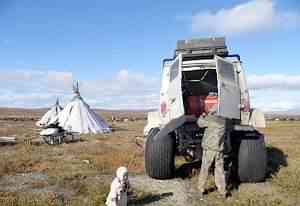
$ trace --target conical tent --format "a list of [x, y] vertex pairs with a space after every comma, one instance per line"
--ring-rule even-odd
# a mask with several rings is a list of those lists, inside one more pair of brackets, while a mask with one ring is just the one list
[[95, 133], [93, 134], [102, 133], [107, 133], [112, 132], [105, 120], [103, 119], [92, 110], [91, 110], [89, 106], [83, 99], [80, 95], [78, 87], [78, 82], [77, 86], [73, 88], [75, 95], [71, 102], [67, 104], [63, 110], [59, 114], [56, 119], [59, 124], [59, 126], [68, 131], [82, 133], [80, 134]]
[[63, 108], [59, 105], [59, 101], [58, 98], [55, 104], [50, 110], [46, 112], [40, 120], [36, 122], [36, 126], [41, 127], [46, 127], [50, 125], [52, 121], [56, 118], [59, 112], [62, 111]]

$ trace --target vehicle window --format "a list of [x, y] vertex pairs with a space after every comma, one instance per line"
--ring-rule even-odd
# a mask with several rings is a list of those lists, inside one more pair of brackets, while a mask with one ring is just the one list
[[173, 63], [172, 67], [171, 65], [170, 74], [170, 83], [172, 81], [177, 77], [179, 68], [178, 67], [179, 64], [178, 59]]
[[234, 68], [233, 70], [232, 65], [232, 64], [229, 63], [224, 61], [220, 61], [218, 62], [219, 66], [219, 72], [222, 77], [227, 80], [230, 81], [234, 82], [235, 80]]

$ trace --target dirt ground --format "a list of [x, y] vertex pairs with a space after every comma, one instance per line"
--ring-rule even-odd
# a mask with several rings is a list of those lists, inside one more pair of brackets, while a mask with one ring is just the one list
[[[196, 185], [197, 178], [196, 173], [197, 164], [186, 164], [177, 169], [178, 176], [174, 179], [161, 181], [151, 179], [144, 174], [143, 152], [141, 139], [143, 128], [145, 124], [145, 114], [140, 112], [136, 113], [128, 112], [99, 112], [115, 130], [112, 134], [104, 135], [83, 135], [80, 142], [51, 146], [44, 144], [39, 144], [38, 137], [39, 130], [34, 126], [35, 121], [42, 115], [45, 110], [26, 110], [0, 109], [0, 136], [15, 136], [18, 144], [12, 145], [0, 145], [0, 205], [22, 205], [27, 206], [36, 205], [66, 205], [75, 206], [79, 205], [96, 206], [104, 205], [105, 198], [109, 190], [109, 185], [114, 176], [116, 168], [123, 165], [129, 168], [133, 194], [130, 200], [130, 205], [211, 205], [235, 205], [239, 206], [258, 205], [300, 205], [300, 122], [283, 122], [279, 121], [269, 122], [267, 128], [261, 131], [265, 134], [268, 153], [268, 177], [266, 182], [254, 184], [231, 184], [232, 197], [227, 200], [219, 199], [212, 180], [208, 184], [209, 193], [202, 202], [197, 196]], [[110, 122], [111, 116], [124, 117], [135, 121]]]

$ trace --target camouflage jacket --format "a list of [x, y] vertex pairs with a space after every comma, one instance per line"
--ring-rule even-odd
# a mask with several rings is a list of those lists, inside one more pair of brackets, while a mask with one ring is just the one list
[[202, 141], [202, 148], [207, 150], [222, 151], [224, 150], [224, 145], [226, 129], [226, 119], [222, 117], [220, 117], [213, 115], [209, 114], [205, 117], [200, 117], [197, 122], [198, 126], [201, 127], [206, 127]]

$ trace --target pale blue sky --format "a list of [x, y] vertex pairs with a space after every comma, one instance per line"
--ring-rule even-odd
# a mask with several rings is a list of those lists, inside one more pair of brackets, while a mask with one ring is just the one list
[[[212, 36], [226, 36], [228, 45], [232, 53], [240, 53], [251, 84], [254, 106], [262, 106], [266, 110], [274, 109], [278, 110], [300, 108], [300, 103], [290, 102], [299, 99], [300, 93], [300, 54], [299, 50], [300, 42], [299, 38], [300, 28], [300, 2], [296, 0], [261, 0], [243, 1], [239, 0], [223, 1], [202, 1], [198, 0], [182, 1], [140, 1], [136, 0], [120, 1], [109, 1], [89, 0], [85, 1], [63, 0], [40, 1], [28, 0], [0, 0], [0, 73], [1, 87], [0, 106], [35, 107], [44, 107], [54, 103], [53, 97], [60, 96], [65, 102], [70, 98], [71, 92], [70, 83], [75, 79], [80, 81], [83, 93], [92, 106], [102, 108], [151, 108], [157, 105], [161, 62], [162, 58], [172, 56], [177, 39]], [[278, 92], [282, 92], [284, 100], [290, 103], [279, 102], [276, 98]], [[268, 85], [268, 97], [263, 94], [264, 82]], [[278, 106], [268, 107], [273, 101], [278, 102]], [[255, 84], [260, 81], [259, 87]]]

